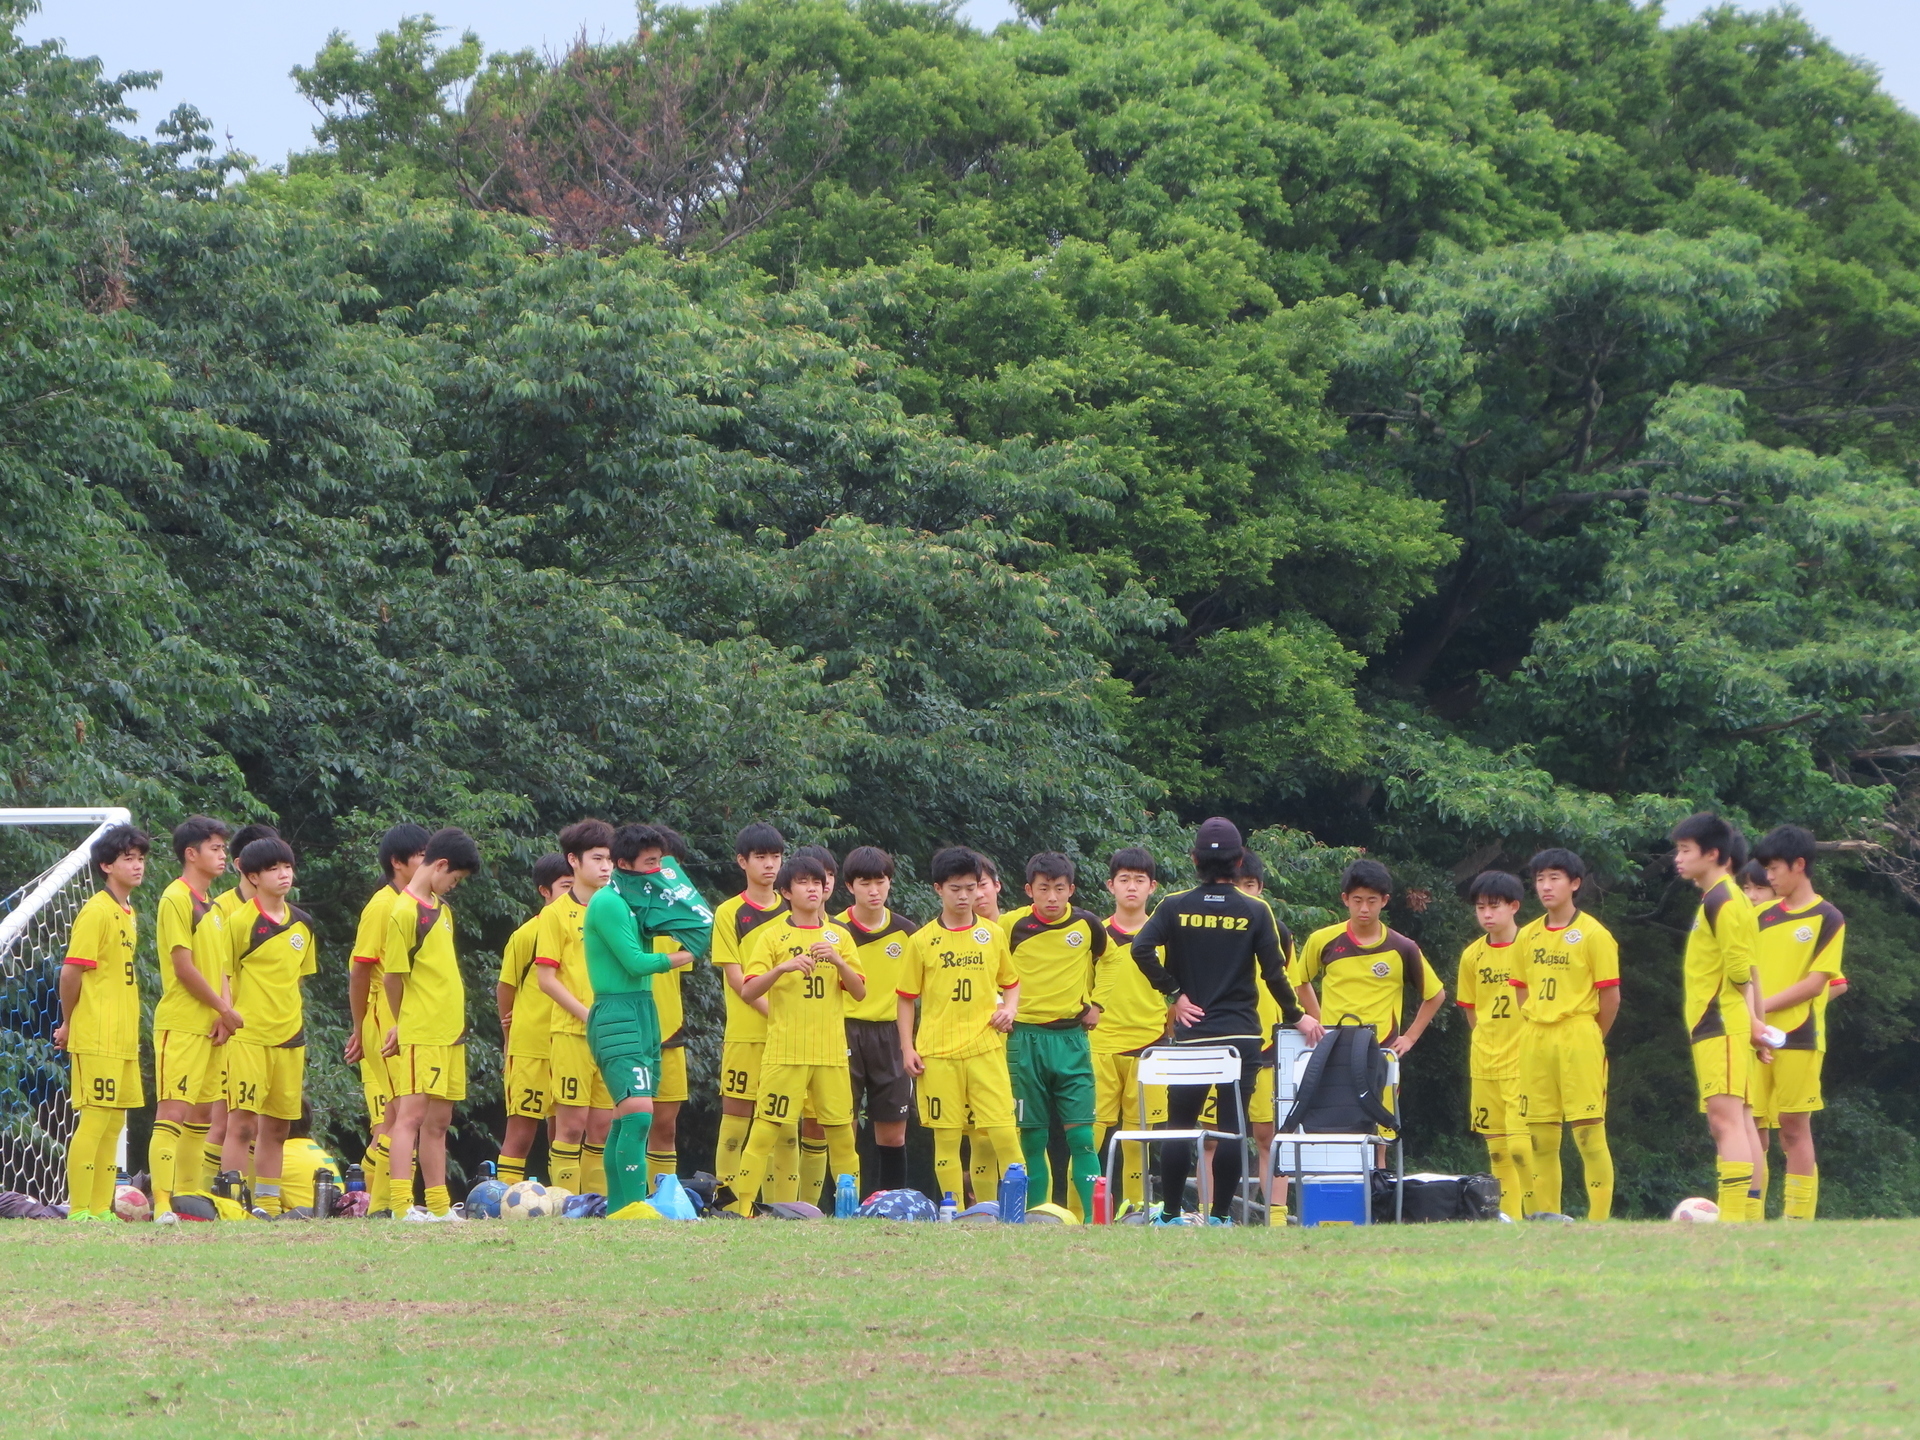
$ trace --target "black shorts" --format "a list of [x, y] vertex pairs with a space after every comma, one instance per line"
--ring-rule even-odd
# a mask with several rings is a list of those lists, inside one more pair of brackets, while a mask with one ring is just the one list
[[908, 1120], [913, 1108], [913, 1081], [904, 1068], [896, 1022], [851, 1020], [846, 1021], [850, 1074], [857, 1114], [863, 1108], [871, 1122], [881, 1123]]

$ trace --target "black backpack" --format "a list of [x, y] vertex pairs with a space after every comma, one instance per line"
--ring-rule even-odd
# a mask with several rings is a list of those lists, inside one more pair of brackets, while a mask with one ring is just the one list
[[1381, 1125], [1397, 1133], [1399, 1125], [1383, 1098], [1388, 1081], [1388, 1060], [1381, 1050], [1372, 1024], [1344, 1023], [1328, 1028], [1312, 1051], [1293, 1104], [1280, 1128], [1281, 1132], [1316, 1133], [1364, 1133]]

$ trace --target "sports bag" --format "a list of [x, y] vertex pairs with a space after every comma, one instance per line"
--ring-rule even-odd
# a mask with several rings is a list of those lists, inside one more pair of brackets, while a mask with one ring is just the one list
[[[1418, 1172], [1405, 1176], [1401, 1218], [1404, 1223], [1424, 1223], [1497, 1219], [1500, 1212], [1500, 1187], [1495, 1176], [1481, 1174], [1454, 1176]], [[1391, 1223], [1394, 1219], [1394, 1178], [1390, 1171], [1374, 1170], [1370, 1190], [1374, 1223]]]
[[1328, 1028], [1312, 1050], [1292, 1106], [1279, 1130], [1283, 1133], [1365, 1133], [1382, 1126], [1397, 1131], [1397, 1122], [1384, 1102], [1389, 1067], [1372, 1025], [1344, 1023]]

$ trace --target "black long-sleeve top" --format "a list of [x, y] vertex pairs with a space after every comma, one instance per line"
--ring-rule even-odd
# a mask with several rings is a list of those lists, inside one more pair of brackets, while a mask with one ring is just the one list
[[1285, 954], [1280, 928], [1267, 904], [1222, 881], [1165, 897], [1135, 937], [1131, 949], [1133, 959], [1157, 991], [1170, 997], [1181, 993], [1205, 1013], [1191, 1029], [1175, 1026], [1174, 1040], [1260, 1035], [1255, 964], [1280, 1008], [1284, 1023], [1295, 1023], [1303, 1014], [1285, 971]]

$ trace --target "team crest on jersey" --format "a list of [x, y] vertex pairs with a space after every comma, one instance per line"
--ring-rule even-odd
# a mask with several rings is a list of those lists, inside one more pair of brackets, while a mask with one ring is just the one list
[[903, 953], [903, 946], [897, 941], [888, 944], [885, 949], [885, 954], [890, 958], [896, 959], [901, 957]]
[[1577, 928], [1573, 928], [1566, 931], [1564, 935], [1564, 942], [1569, 945], [1576, 944], [1582, 940], [1584, 933]]
[[986, 944], [991, 942], [992, 932], [983, 926], [972, 931], [972, 939], [979, 944]]
[[1391, 973], [1391, 965], [1383, 960], [1376, 960], [1370, 967], [1371, 974], [1378, 978], [1387, 978]]
[[1077, 948], [1084, 944], [1084, 937], [1078, 930], [1066, 934], [1065, 941], [1068, 947]]
[[289, 937], [288, 943], [290, 948], [298, 952], [305, 948], [306, 941], [304, 936], [296, 934]]
[[1794, 935], [1795, 940], [1800, 943], [1809, 943], [1814, 937], [1814, 930], [1809, 926], [1802, 925], [1796, 928]]

